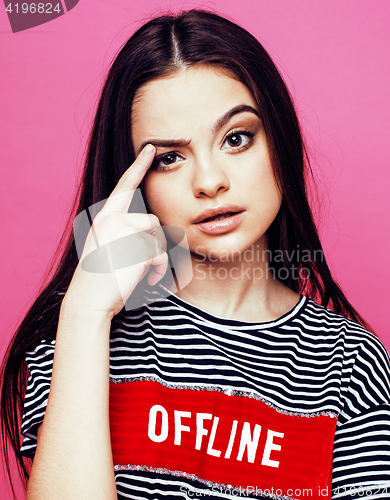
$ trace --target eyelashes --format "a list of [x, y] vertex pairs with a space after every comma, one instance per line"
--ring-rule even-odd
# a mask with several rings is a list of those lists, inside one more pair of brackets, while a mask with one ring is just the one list
[[[221, 146], [221, 150], [231, 150], [230, 154], [234, 154], [249, 149], [254, 142], [255, 132], [243, 129], [239, 129], [237, 130], [233, 130], [226, 135], [223, 140]], [[173, 151], [156, 156], [151, 166], [154, 170], [165, 171], [174, 169], [179, 161], [184, 160], [183, 156], [177, 152]]]
[[174, 168], [176, 161], [174, 161], [176, 157], [177, 158], [183, 159], [183, 157], [179, 154], [173, 151], [171, 152], [157, 156], [154, 160], [151, 167], [152, 168], [156, 170], [160, 170], [162, 171], [169, 170], [173, 168]]
[[[231, 148], [239, 150], [237, 152], [247, 149], [252, 145], [255, 134], [247, 130], [234, 130], [229, 132], [225, 138], [222, 144], [228, 143]], [[229, 149], [227, 147], [221, 149]], [[242, 137], [246, 138], [243, 141]]]

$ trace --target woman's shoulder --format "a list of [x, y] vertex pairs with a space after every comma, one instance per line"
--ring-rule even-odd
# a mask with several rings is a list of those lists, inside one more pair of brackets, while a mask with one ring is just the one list
[[307, 328], [317, 332], [319, 338], [326, 338], [333, 349], [337, 349], [342, 352], [343, 362], [346, 368], [351, 369], [354, 376], [365, 374], [364, 378], [388, 380], [385, 385], [389, 386], [390, 376], [390, 363], [389, 354], [382, 340], [375, 334], [368, 330], [358, 323], [318, 304], [311, 299], [307, 299], [307, 303], [301, 315], [301, 320], [305, 322]]
[[306, 297], [305, 304], [283, 329], [292, 333], [299, 332], [300, 339], [308, 348], [313, 349], [323, 358], [331, 360], [333, 366], [338, 363], [345, 374], [360, 371], [365, 371], [368, 377], [376, 377], [378, 373], [390, 381], [390, 361], [388, 352], [381, 339], [358, 323], [318, 304], [313, 299]]
[[327, 333], [331, 336], [336, 334], [340, 337], [342, 337], [352, 345], [358, 343], [371, 344], [382, 350], [387, 351], [383, 343], [377, 335], [368, 330], [363, 326], [355, 321], [340, 314], [317, 303], [311, 298], [307, 298], [305, 307], [302, 311], [301, 315], [307, 326], [322, 332]]

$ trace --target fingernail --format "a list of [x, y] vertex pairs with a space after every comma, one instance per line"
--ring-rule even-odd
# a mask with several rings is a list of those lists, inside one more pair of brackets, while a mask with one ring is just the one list
[[147, 155], [151, 155], [155, 153], [155, 147], [151, 144], [147, 144], [144, 149], [144, 153]]

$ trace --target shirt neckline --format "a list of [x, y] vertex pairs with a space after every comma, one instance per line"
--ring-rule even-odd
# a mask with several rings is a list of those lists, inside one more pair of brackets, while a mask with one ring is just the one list
[[[297, 304], [291, 309], [275, 320], [264, 322], [256, 322], [254, 323], [220, 317], [207, 312], [200, 308], [182, 299], [171, 293], [167, 297], [164, 293], [164, 298], [169, 301], [174, 303], [178, 306], [208, 322], [219, 324], [224, 326], [228, 326], [255, 329], [266, 329], [284, 324], [296, 317], [304, 310], [309, 299], [302, 294]], [[164, 286], [159, 284], [158, 286], [169, 292]]]

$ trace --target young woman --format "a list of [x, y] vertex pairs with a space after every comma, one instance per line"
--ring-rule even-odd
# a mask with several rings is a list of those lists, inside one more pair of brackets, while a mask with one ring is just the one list
[[28, 500], [61, 499], [167, 498], [253, 496], [272, 498], [389, 498], [390, 479], [390, 371], [387, 351], [347, 300], [328, 269], [309, 206], [305, 178], [308, 164], [296, 114], [287, 88], [265, 50], [249, 33], [227, 20], [209, 12], [189, 11], [176, 16], [166, 15], [146, 23], [125, 44], [110, 69], [97, 110], [75, 211], [79, 214], [54, 276], [31, 308], [12, 341], [3, 369], [2, 414], [4, 445], [9, 438], [26, 479], [30, 473], [28, 458], [33, 459], [27, 492]]

